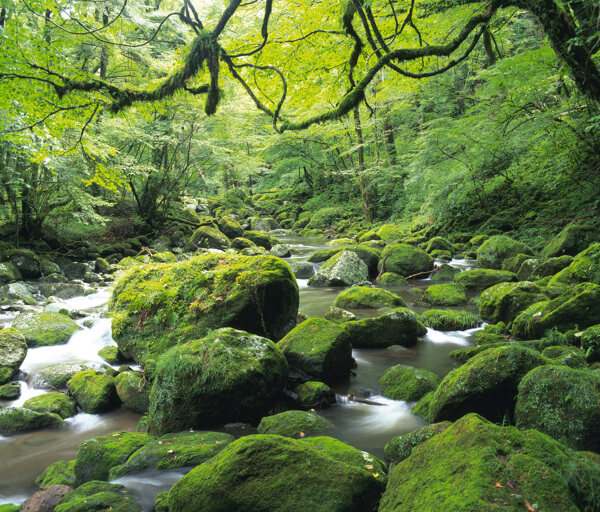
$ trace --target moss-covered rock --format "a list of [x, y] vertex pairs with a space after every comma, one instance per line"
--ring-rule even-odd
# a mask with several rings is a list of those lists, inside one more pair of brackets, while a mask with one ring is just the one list
[[326, 261], [316, 274], [309, 279], [308, 285], [317, 287], [332, 286], [346, 286], [359, 285], [365, 283], [368, 279], [368, 267], [355, 253], [343, 250]]
[[457, 275], [454, 279], [456, 282], [462, 284], [468, 290], [484, 290], [496, 284], [505, 283], [512, 283], [517, 281], [517, 275], [512, 272], [507, 272], [503, 270], [496, 270], [484, 268], [478, 268], [471, 270], [467, 270]]
[[184, 246], [184, 250], [188, 252], [194, 251], [200, 248], [225, 250], [225, 249], [229, 248], [229, 239], [220, 230], [210, 226], [201, 226], [193, 233]]
[[561, 345], [556, 346], [551, 346], [547, 347], [542, 351], [542, 355], [555, 361], [559, 364], [574, 368], [584, 368], [587, 366], [583, 351], [577, 347]]
[[421, 318], [410, 309], [401, 307], [377, 317], [344, 323], [347, 333], [353, 348], [384, 348], [392, 345], [413, 346], [418, 342], [418, 338], [425, 334], [427, 330]]
[[584, 351], [586, 360], [591, 363], [600, 361], [600, 323], [587, 328], [581, 335], [581, 345]]
[[60, 460], [50, 465], [35, 479], [35, 483], [41, 488], [45, 488], [54, 485], [67, 485], [71, 487], [76, 487], [76, 480], [74, 471], [75, 459], [67, 461]]
[[14, 249], [7, 251], [4, 255], [6, 260], [15, 266], [24, 279], [33, 280], [31, 279], [36, 279], [42, 276], [40, 259], [33, 251], [26, 249]]
[[8, 382], [17, 372], [25, 358], [28, 350], [26, 341], [23, 335], [17, 330], [13, 328], [0, 329], [0, 385]]
[[98, 355], [105, 361], [109, 364], [113, 365], [122, 363], [125, 359], [117, 346], [113, 345], [109, 345], [102, 348], [98, 351]]
[[534, 280], [539, 280], [545, 277], [552, 276], [570, 265], [574, 259], [572, 256], [564, 255], [563, 256], [555, 257], [549, 259], [537, 265], [530, 274], [529, 279]]
[[434, 281], [451, 281], [455, 280], [458, 275], [462, 273], [460, 269], [444, 263], [442, 265], [438, 266], [436, 271], [432, 275], [431, 279]]
[[142, 512], [142, 509], [128, 493], [122, 485], [99, 481], [89, 481], [64, 496], [54, 510], [54, 512], [102, 512], [106, 511], [117, 512]]
[[417, 401], [430, 391], [434, 391], [437, 387], [441, 380], [439, 376], [432, 372], [427, 370], [399, 364], [385, 370], [380, 379], [380, 383], [383, 395], [394, 400], [413, 401]]
[[273, 218], [268, 217], [262, 218], [252, 219], [251, 223], [251, 227], [253, 230], [264, 231], [269, 231], [273, 230], [280, 229], [279, 225]]
[[284, 244], [275, 244], [270, 250], [270, 254], [275, 257], [282, 258], [287, 258], [291, 256], [291, 251], [289, 246]]
[[313, 408], [325, 408], [336, 403], [336, 396], [334, 391], [325, 383], [317, 381], [307, 381], [297, 386], [294, 391], [298, 396], [298, 400], [302, 406]]
[[258, 246], [262, 247], [268, 251], [274, 246], [281, 243], [278, 239], [270, 235], [264, 231], [256, 230], [251, 230], [249, 231], [245, 231], [243, 236], [251, 241]]
[[243, 237], [237, 237], [231, 241], [231, 246], [233, 249], [240, 250], [244, 250], [242, 249], [257, 247], [255, 243], [248, 239]]
[[456, 252], [456, 247], [448, 240], [442, 237], [433, 237], [427, 244], [425, 250], [427, 253], [431, 254], [432, 252], [437, 250], [446, 251], [452, 254]]
[[0, 386], [0, 400], [14, 400], [18, 398], [21, 394], [21, 388], [19, 382], [14, 381]]
[[542, 249], [541, 256], [544, 258], [550, 258], [565, 255], [571, 255], [573, 256], [587, 248], [590, 244], [597, 241], [599, 237], [599, 232], [597, 227], [591, 224], [583, 223], [570, 223]]
[[342, 309], [351, 309], [392, 307], [406, 306], [405, 301], [399, 296], [381, 288], [376, 288], [360, 286], [354, 286], [339, 293], [335, 300], [333, 305]]
[[411, 410], [411, 413], [424, 419], [430, 422], [432, 421], [431, 416], [431, 404], [435, 395], [435, 391], [431, 391], [423, 396], [413, 407]]
[[150, 439], [142, 446], [131, 454], [125, 463], [111, 468], [109, 472], [109, 479], [113, 480], [130, 473], [153, 469], [163, 470], [184, 467], [190, 467], [198, 465], [211, 458], [233, 441], [234, 437], [229, 434], [218, 432], [181, 432]]
[[477, 327], [481, 322], [477, 316], [467, 311], [457, 310], [449, 310], [431, 309], [424, 312], [423, 316], [428, 326], [433, 329], [442, 331], [465, 330]]
[[[71, 262], [63, 266], [63, 270], [64, 274], [69, 280], [82, 279], [84, 278], [86, 274], [90, 269], [87, 264], [79, 262]], [[138, 253], [134, 251], [127, 255], [127, 249], [124, 252], [125, 255], [134, 256]]]
[[56, 414], [65, 419], [75, 415], [77, 412], [75, 401], [70, 397], [63, 393], [57, 392], [50, 392], [27, 399], [22, 406], [35, 412], [52, 413]]
[[324, 318], [337, 324], [340, 324], [345, 322], [357, 320], [359, 318], [353, 313], [334, 306], [330, 306], [324, 314]]
[[411, 455], [395, 467], [390, 474], [388, 485], [380, 503], [379, 512], [445, 511], [450, 512], [511, 511], [532, 510], [562, 512], [575, 512], [579, 510], [594, 510], [597, 506], [596, 489], [600, 482], [600, 466], [584, 455], [576, 453], [534, 429], [523, 432], [513, 427], [499, 427], [474, 414], [469, 414], [413, 449]]
[[385, 272], [395, 272], [405, 277], [434, 269], [434, 259], [424, 251], [406, 244], [398, 243], [389, 245], [382, 251], [381, 260], [379, 266], [379, 272], [383, 268]]
[[257, 428], [258, 434], [275, 434], [287, 437], [297, 438], [302, 437], [307, 433], [322, 432], [331, 429], [334, 425], [329, 420], [318, 415], [310, 412], [295, 410], [290, 410], [275, 415], [267, 416], [262, 418]]
[[200, 428], [235, 421], [256, 421], [270, 409], [276, 396], [282, 389], [288, 373], [288, 367], [285, 357], [275, 344], [265, 338], [229, 328], [222, 328], [214, 331], [203, 339], [188, 342], [168, 350], [158, 361], [155, 381], [151, 392], [149, 413], [151, 418], [150, 431], [160, 435], [170, 432], [176, 432], [191, 428]]
[[449, 421], [445, 421], [425, 426], [412, 432], [394, 438], [387, 442], [384, 448], [386, 458], [395, 464], [401, 462], [410, 456], [414, 447], [426, 441], [435, 435], [444, 431], [453, 424]]
[[61, 417], [55, 414], [49, 413], [40, 413], [24, 408], [19, 408], [9, 407], [0, 409], [0, 435], [6, 435], [37, 430], [59, 428], [65, 424]]
[[548, 284], [551, 285], [558, 283], [564, 283], [571, 284], [576, 283], [591, 282], [596, 284], [600, 284], [600, 243], [596, 243], [591, 245], [584, 251], [576, 255], [570, 265], [562, 270], [552, 277]]
[[484, 268], [501, 269], [503, 263], [506, 259], [519, 254], [533, 255], [533, 250], [529, 246], [504, 235], [495, 235], [486, 240], [477, 250], [477, 260], [480, 266]]
[[22, 279], [21, 275], [17, 268], [10, 262], [4, 262], [0, 264], [0, 285], [4, 285], [18, 281]]
[[113, 319], [113, 335], [123, 353], [132, 357], [146, 368], [146, 360], [155, 359], [173, 344], [205, 336], [211, 329], [228, 326], [275, 339], [281, 339], [297, 315], [299, 299], [297, 282], [288, 265], [279, 259], [270, 256], [250, 257], [239, 255], [218, 255], [212, 254], [195, 257], [175, 264], [146, 265], [132, 269], [119, 280], [114, 289], [110, 309]]
[[151, 385], [146, 380], [139, 372], [131, 371], [126, 371], [118, 374], [115, 378], [115, 385], [117, 394], [122, 403], [130, 409], [142, 414], [148, 412]]
[[313, 252], [308, 259], [309, 262], [314, 263], [321, 263], [328, 260], [345, 249], [345, 247], [336, 247], [328, 249], [320, 250]]
[[485, 290], [481, 295], [479, 303], [479, 315], [484, 319], [494, 323], [502, 321], [509, 324], [518, 314], [526, 309], [533, 304], [542, 301], [546, 298], [541, 289], [532, 282], [525, 281], [514, 283], [501, 283], [493, 286]]
[[439, 385], [431, 402], [430, 415], [433, 421], [454, 420], [469, 412], [475, 412], [493, 421], [502, 421], [513, 416], [515, 399], [518, 385], [522, 377], [533, 368], [547, 364], [553, 364], [553, 361], [533, 350], [517, 344], [512, 344], [486, 350], [468, 360], [463, 366], [450, 372]]
[[[374, 464], [366, 463], [361, 452], [344, 444], [344, 450], [338, 447], [343, 444], [338, 441], [315, 443], [315, 439], [305, 440], [295, 440], [275, 435], [255, 435], [241, 438], [232, 443], [213, 458], [195, 468], [176, 483], [169, 493], [169, 503], [171, 511], [188, 512], [204, 510], [215, 512], [269, 511], [274, 512], [303, 509], [313, 512], [363, 512], [374, 508], [384, 487], [385, 479], [365, 468]], [[328, 444], [334, 444], [338, 451], [352, 452], [355, 458], [344, 454], [338, 454], [329, 448]]]
[[352, 347], [344, 327], [322, 318], [311, 318], [298, 325], [283, 338], [278, 344], [289, 364], [291, 375], [306, 379], [318, 379], [330, 384], [333, 384], [348, 378], [352, 364]]
[[380, 248], [372, 247], [366, 244], [360, 244], [358, 245], [348, 246], [343, 249], [352, 252], [353, 252], [367, 265], [369, 278], [374, 279], [378, 274], [378, 266], [382, 250]]
[[307, 262], [301, 261], [294, 262], [290, 262], [290, 266], [294, 275], [298, 279], [308, 279], [314, 275], [316, 271], [315, 267], [311, 264]]
[[25, 312], [18, 315], [13, 322], [13, 327], [19, 331], [24, 336], [29, 347], [56, 345], [66, 343], [73, 334], [81, 329], [73, 320], [66, 315], [54, 312], [43, 312], [39, 313], [29, 312]]
[[94, 269], [97, 273], [102, 274], [111, 274], [113, 271], [113, 269], [109, 263], [103, 258], [97, 258], [94, 263]]
[[384, 272], [381, 276], [377, 281], [377, 284], [384, 286], [391, 286], [395, 287], [400, 286], [404, 286], [408, 285], [408, 281], [404, 277], [397, 273], [393, 272]]
[[554, 328], [564, 332], [576, 328], [585, 328], [600, 323], [600, 286], [590, 283], [582, 283], [575, 286], [562, 295], [552, 300], [539, 302], [532, 305], [516, 317], [513, 323], [511, 333], [518, 339], [539, 339], [547, 331]]
[[146, 433], [120, 431], [92, 438], [81, 443], [78, 448], [74, 467], [74, 471], [78, 485], [94, 480], [108, 480], [111, 468], [125, 463], [132, 454], [146, 444], [152, 441], [151, 437]]
[[424, 300], [430, 304], [436, 306], [455, 306], [467, 304], [466, 290], [463, 285], [456, 283], [444, 283], [429, 286], [425, 291], [424, 296]]
[[78, 296], [85, 295], [87, 290], [83, 284], [77, 283], [62, 282], [60, 278], [56, 279], [56, 275], [47, 276], [47, 278], [53, 277], [51, 281], [41, 282], [38, 285], [40, 293], [45, 296], [54, 296], [63, 299], [69, 299]]
[[224, 216], [218, 220], [218, 224], [219, 230], [229, 238], [231, 239], [235, 239], [243, 236], [244, 230], [242, 226], [238, 221], [233, 218], [228, 216]]
[[595, 372], [570, 368], [566, 366], [558, 365], [554, 366], [543, 366], [532, 370], [521, 380], [515, 410], [515, 417], [518, 427], [522, 429], [534, 428], [549, 435], [558, 441], [576, 450], [589, 450], [597, 452], [600, 450], [600, 433], [597, 426], [600, 421], [600, 375]]
[[83, 371], [96, 369], [94, 365], [82, 362], [71, 362], [67, 363], [61, 363], [48, 366], [39, 370], [33, 381], [33, 386], [37, 388], [46, 389], [65, 389], [67, 386], [67, 382], [76, 374]]
[[529, 279], [533, 271], [538, 265], [541, 260], [533, 258], [527, 258], [522, 264], [520, 268], [517, 273], [517, 278], [518, 276], [519, 281], [524, 281]]
[[95, 370], [87, 370], [75, 374], [67, 383], [67, 387], [70, 393], [84, 412], [92, 414], [106, 412], [120, 405], [120, 401], [116, 391], [114, 378], [103, 372]]
[[516, 274], [519, 270], [525, 261], [531, 258], [531, 254], [524, 254], [520, 253], [505, 259], [502, 264], [502, 271], [512, 272]]

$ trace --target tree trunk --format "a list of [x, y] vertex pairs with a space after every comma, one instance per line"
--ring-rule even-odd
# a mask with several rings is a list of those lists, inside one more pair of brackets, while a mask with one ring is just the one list
[[364, 148], [364, 143], [362, 129], [362, 125], [360, 117], [359, 107], [357, 106], [353, 109], [355, 132], [357, 137], [358, 147], [358, 174], [362, 200], [362, 208], [367, 220], [372, 221], [374, 217], [374, 211], [375, 207], [376, 195], [374, 188], [368, 183], [365, 177]]

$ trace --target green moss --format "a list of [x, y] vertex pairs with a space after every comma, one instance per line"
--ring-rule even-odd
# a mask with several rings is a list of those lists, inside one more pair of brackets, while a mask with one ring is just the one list
[[102, 512], [106, 511], [117, 512], [141, 512], [141, 508], [126, 491], [122, 485], [105, 482], [95, 481], [90, 481], [65, 495], [54, 509], [55, 512], [90, 512], [95, 511]]
[[344, 462], [328, 454], [328, 448], [323, 444], [319, 445], [274, 435], [255, 435], [241, 438], [230, 444], [215, 457], [192, 470], [174, 485], [169, 494], [169, 504], [172, 511], [208, 510], [215, 512], [269, 511], [274, 512], [297, 510], [300, 503], [304, 509], [313, 512], [362, 512], [375, 508], [385, 483], [363, 466]]
[[383, 267], [385, 272], [394, 272], [405, 277], [434, 269], [434, 261], [432, 257], [425, 252], [419, 249], [406, 244], [399, 243], [386, 246], [381, 256], [381, 261], [379, 265], [379, 271]]
[[384, 272], [381, 277], [377, 280], [377, 284], [383, 286], [404, 286], [408, 285], [408, 281], [401, 275], [394, 272]]
[[595, 510], [597, 506], [595, 491], [600, 480], [600, 468], [588, 459], [572, 451], [545, 435], [534, 430], [522, 432], [513, 427], [500, 427], [488, 422], [476, 415], [471, 414], [464, 417], [440, 433], [414, 448], [410, 456], [395, 467], [390, 475], [388, 486], [379, 507], [379, 512], [454, 511], [475, 512], [480, 511], [527, 510], [526, 503], [540, 511], [573, 512], [580, 510]]
[[385, 370], [380, 379], [380, 383], [383, 395], [394, 400], [413, 401], [417, 401], [429, 392], [435, 390], [440, 382], [440, 377], [433, 372], [423, 369], [419, 369], [404, 365], [398, 364]]
[[448, 252], [452, 254], [456, 252], [456, 247], [448, 240], [442, 237], [433, 237], [427, 244], [425, 251], [430, 254], [434, 251], [439, 250]]
[[311, 277], [308, 282], [308, 286], [350, 286], [365, 283], [368, 278], [368, 267], [354, 252], [343, 250], [330, 258], [322, 265], [317, 274]]
[[39, 346], [47, 346], [67, 343], [72, 334], [81, 329], [72, 319], [65, 315], [53, 312], [46, 312], [36, 313], [29, 312], [22, 313], [15, 318], [12, 326], [20, 332], [25, 337], [28, 346], [32, 347]]
[[541, 254], [543, 258], [547, 258], [556, 257], [564, 255], [575, 255], [583, 250], [598, 239], [598, 228], [594, 225], [583, 223], [572, 223], [567, 226], [543, 248]]
[[560, 364], [574, 368], [582, 368], [586, 367], [586, 361], [583, 351], [576, 347], [570, 346], [560, 345], [558, 346], [549, 346], [542, 351], [542, 355], [551, 359]]
[[502, 270], [514, 273], [518, 273], [523, 263], [527, 260], [531, 258], [531, 254], [517, 254], [511, 257], [504, 260], [502, 266]]
[[140, 448], [151, 440], [149, 435], [142, 433], [121, 431], [89, 439], [80, 444], [78, 448], [74, 470], [78, 485], [94, 480], [108, 480], [110, 469], [126, 462], [129, 457]]
[[313, 408], [325, 408], [336, 403], [336, 396], [334, 391], [325, 383], [316, 381], [307, 381], [297, 386], [294, 391], [298, 395], [298, 399], [302, 406]]
[[347, 309], [374, 308], [406, 306], [404, 300], [399, 296], [381, 288], [373, 288], [361, 286], [354, 286], [339, 293], [333, 305], [342, 309]]
[[560, 283], [565, 283], [569, 284], [589, 282], [597, 284], [600, 284], [600, 243], [596, 243], [591, 245], [584, 251], [576, 255], [570, 265], [559, 272], [550, 280], [549, 285]]
[[191, 341], [167, 351], [158, 361], [155, 381], [151, 392], [149, 413], [151, 418], [150, 432], [162, 434], [238, 421], [256, 421], [272, 407], [275, 398], [282, 389], [288, 372], [288, 366], [283, 354], [270, 340], [228, 327], [214, 331], [203, 339]]
[[397, 240], [406, 234], [406, 229], [402, 226], [395, 224], [385, 224], [377, 229], [376, 233], [379, 237], [379, 239], [389, 241], [393, 240]]
[[554, 363], [549, 359], [544, 357], [535, 351], [517, 344], [512, 344], [486, 350], [470, 359], [461, 367], [450, 372], [442, 381], [435, 392], [431, 405], [431, 417], [432, 421], [454, 420], [469, 412], [476, 412], [491, 420], [500, 422], [512, 418], [517, 387], [522, 377], [529, 371], [538, 366]]
[[67, 461], [61, 460], [50, 465], [35, 479], [35, 483], [42, 488], [48, 487], [52, 485], [67, 485], [71, 487], [76, 487], [76, 480], [74, 471], [75, 459]]
[[453, 423], [447, 421], [428, 425], [412, 432], [394, 438], [387, 442], [384, 449], [386, 458], [395, 464], [399, 463], [409, 457], [414, 447], [426, 441], [435, 435], [446, 430]]
[[479, 313], [482, 318], [491, 322], [496, 323], [501, 321], [509, 323], [520, 313], [533, 304], [541, 301], [546, 298], [541, 289], [531, 282], [526, 281], [515, 283], [501, 283], [493, 286], [485, 290], [481, 295], [479, 303]]
[[431, 278], [434, 281], [453, 281], [461, 273], [460, 269], [444, 263], [445, 264], [440, 265], [437, 269], [433, 274]]
[[501, 269], [503, 263], [506, 259], [521, 253], [531, 255], [533, 254], [533, 250], [527, 245], [512, 239], [504, 235], [495, 235], [486, 240], [477, 250], [477, 260], [480, 266], [484, 268]]
[[58, 414], [63, 419], [76, 415], [77, 411], [75, 401], [70, 397], [63, 393], [57, 392], [51, 392], [28, 399], [24, 402], [23, 407], [38, 412]]
[[275, 434], [287, 437], [297, 438], [302, 437], [307, 433], [322, 432], [331, 429], [334, 425], [328, 420], [316, 414], [310, 412], [294, 410], [290, 410], [275, 415], [267, 416], [262, 418], [257, 428], [258, 434]]
[[447, 310], [431, 309], [423, 312], [423, 317], [427, 323], [432, 329], [444, 331], [453, 330], [466, 330], [476, 327], [481, 323], [478, 317], [466, 311], [456, 310]]
[[115, 384], [117, 395], [126, 407], [142, 414], [148, 411], [150, 391], [151, 386], [142, 374], [132, 371], [126, 371], [118, 374], [115, 378]]
[[392, 345], [414, 346], [418, 341], [419, 337], [424, 335], [427, 329], [422, 320], [416, 313], [409, 309], [400, 307], [377, 317], [354, 321], [346, 322], [344, 326], [353, 348], [383, 348]]
[[267, 250], [270, 250], [273, 246], [281, 243], [281, 241], [274, 237], [263, 231], [252, 230], [250, 231], [245, 231], [243, 236], [251, 241], [258, 246], [262, 247]]
[[46, 389], [65, 389], [67, 386], [67, 382], [76, 374], [80, 372], [93, 369], [92, 365], [85, 363], [76, 362], [74, 363], [61, 363], [48, 366], [39, 370], [33, 382], [34, 387]]
[[116, 392], [114, 379], [105, 373], [95, 370], [88, 370], [75, 374], [67, 383], [67, 387], [70, 393], [83, 411], [92, 414], [97, 413], [106, 412], [118, 406], [120, 402]]
[[36, 279], [42, 276], [41, 267], [41, 263], [37, 255], [33, 251], [26, 249], [12, 249], [4, 252], [4, 258], [9, 262], [16, 267], [24, 279]]
[[28, 409], [8, 407], [0, 410], [0, 435], [6, 435], [37, 430], [51, 428], [60, 428], [66, 424], [59, 415], [48, 413], [39, 413]]
[[334, 306], [330, 306], [325, 313], [324, 316], [325, 319], [337, 324], [341, 324], [348, 321], [352, 321], [357, 320], [357, 316], [353, 313]]
[[581, 335], [581, 345], [585, 353], [586, 360], [591, 363], [600, 361], [600, 324], [598, 324], [587, 328]]
[[537, 265], [533, 270], [529, 278], [532, 280], [539, 280], [547, 277], [552, 276], [567, 267], [572, 263], [574, 258], [572, 256], [564, 255], [565, 256], [554, 257], [549, 259], [544, 262]]
[[23, 335], [17, 330], [13, 328], [0, 329], [0, 385], [8, 382], [17, 372], [25, 358], [28, 350], [26, 341]]
[[344, 327], [324, 319], [318, 318], [311, 318], [294, 327], [277, 345], [285, 356], [289, 364], [292, 375], [296, 373], [300, 376], [321, 380], [329, 384], [333, 384], [348, 378], [352, 366], [351, 343]]
[[412, 408], [411, 413], [424, 419], [431, 422], [431, 404], [433, 400], [435, 393], [436, 392], [432, 391], [423, 396]]
[[229, 239], [235, 239], [243, 236], [244, 230], [239, 222], [231, 217], [225, 216], [220, 218], [218, 222], [219, 230], [226, 235]]
[[434, 305], [449, 306], [454, 306], [463, 305], [467, 303], [465, 287], [463, 285], [456, 283], [446, 283], [442, 284], [437, 284], [429, 286], [425, 291], [424, 300], [430, 304]]
[[0, 285], [11, 283], [22, 279], [21, 275], [17, 268], [10, 262], [0, 263]]
[[20, 382], [13, 381], [6, 384], [0, 386], [0, 400], [14, 400], [18, 398], [21, 394]]
[[102, 348], [98, 351], [98, 355], [103, 359], [109, 364], [119, 364], [124, 361], [124, 357], [120, 352], [117, 346], [112, 345], [106, 346]]
[[600, 421], [600, 374], [587, 370], [572, 369], [566, 366], [556, 366], [545, 366], [531, 370], [521, 381], [515, 410], [515, 417], [518, 427], [522, 429], [534, 428], [575, 449], [600, 451], [600, 437], [597, 426]]
[[192, 252], [200, 248], [204, 248], [219, 249], [223, 250], [229, 248], [229, 239], [218, 229], [211, 226], [202, 226], [197, 229], [186, 243], [184, 249], [186, 252]]
[[495, 342], [480, 346], [470, 347], [455, 350], [450, 353], [450, 357], [462, 363], [464, 363], [476, 355], [488, 349], [506, 345], [508, 340], [505, 342]]
[[168, 348], [183, 341], [202, 337], [212, 329], [229, 326], [278, 339], [289, 329], [289, 324], [296, 316], [299, 300], [297, 283], [288, 265], [279, 259], [270, 256], [258, 257], [208, 254], [174, 264], [146, 265], [133, 268], [120, 279], [115, 286], [109, 307], [113, 321], [113, 336], [123, 352], [142, 364], [147, 372], [146, 359], [155, 359]]
[[215, 432], [181, 432], [173, 434], [168, 434], [159, 438], [150, 439], [145, 444], [130, 455], [125, 463], [111, 468], [109, 474], [109, 479], [113, 480], [130, 473], [153, 469], [163, 470], [184, 467], [190, 467], [198, 465], [214, 456], [226, 446], [234, 440], [233, 436], [225, 433]]

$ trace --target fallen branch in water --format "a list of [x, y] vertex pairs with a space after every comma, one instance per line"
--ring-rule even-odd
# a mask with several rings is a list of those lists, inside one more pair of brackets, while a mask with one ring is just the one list
[[436, 272], [441, 269], [441, 266], [435, 266], [433, 270], [421, 272], [405, 277], [405, 279], [410, 279], [418, 277], [423, 275], [432, 274]]
[[370, 405], [384, 406], [388, 404], [385, 404], [381, 403], [370, 400], [365, 399], [356, 397], [353, 392], [351, 394], [346, 396], [347, 400], [359, 403]]

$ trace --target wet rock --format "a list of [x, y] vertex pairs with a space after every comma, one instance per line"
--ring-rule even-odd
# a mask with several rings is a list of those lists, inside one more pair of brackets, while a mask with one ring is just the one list
[[106, 412], [121, 405], [116, 392], [114, 378], [103, 372], [95, 370], [88, 370], [75, 374], [67, 383], [67, 388], [81, 409], [85, 412], [91, 414]]
[[434, 269], [434, 259], [428, 254], [420, 249], [411, 246], [407, 244], [398, 243], [386, 246], [381, 255], [381, 261], [379, 265], [380, 272], [383, 264], [385, 272], [395, 272], [405, 277]]
[[546, 297], [538, 286], [531, 282], [527, 281], [513, 283], [502, 283], [491, 287], [485, 290], [481, 295], [479, 305], [479, 313], [482, 318], [490, 322], [495, 323], [502, 321], [508, 323], [515, 319], [519, 314], [533, 304], [544, 300]]
[[14, 282], [0, 287], [0, 301], [4, 302], [21, 300], [27, 303], [29, 301], [34, 300], [33, 297], [35, 290], [32, 286], [22, 282]]
[[98, 355], [105, 361], [109, 364], [114, 365], [122, 363], [125, 359], [119, 350], [117, 346], [113, 345], [109, 345], [102, 348], [98, 351]]
[[426, 441], [435, 435], [444, 431], [453, 424], [448, 421], [428, 425], [409, 433], [392, 438], [385, 446], [384, 451], [387, 459], [396, 464], [404, 460], [409, 457], [414, 447]]
[[483, 290], [500, 283], [507, 282], [515, 282], [518, 280], [516, 274], [511, 272], [499, 270], [487, 269], [473, 269], [462, 272], [455, 277], [455, 282], [463, 285], [468, 290]]
[[143, 378], [141, 373], [132, 371], [126, 371], [118, 374], [115, 378], [116, 391], [119, 398], [126, 407], [142, 414], [148, 412], [151, 385]]
[[53, 512], [74, 512], [109, 511], [120, 512], [141, 512], [141, 508], [135, 501], [126, 491], [122, 485], [98, 481], [90, 481], [65, 495]]
[[113, 273], [113, 269], [109, 263], [103, 258], [97, 258], [94, 263], [94, 271], [100, 274], [109, 274]]
[[342, 251], [328, 260], [314, 276], [309, 279], [308, 285], [317, 287], [328, 286], [351, 286], [357, 284], [359, 285], [365, 283], [368, 279], [368, 269], [366, 265], [355, 253], [347, 251]]
[[81, 329], [72, 319], [65, 315], [53, 312], [46, 312], [38, 313], [29, 312], [19, 314], [15, 319], [13, 323], [13, 327], [23, 334], [29, 347], [46, 346], [62, 344], [66, 343], [73, 334]]
[[39, 370], [33, 380], [33, 387], [40, 389], [52, 389], [50, 388], [62, 389], [66, 388], [68, 380], [78, 373], [87, 370], [91, 370], [98, 369], [97, 365], [84, 362], [71, 362], [67, 363], [61, 363], [45, 367]]
[[293, 329], [277, 344], [287, 359], [292, 376], [309, 379], [318, 379], [330, 384], [334, 384], [348, 378], [352, 364], [352, 347], [344, 327], [321, 318], [311, 318], [298, 325]]
[[477, 327], [481, 322], [479, 318], [468, 311], [456, 310], [449, 310], [431, 309], [423, 312], [423, 318], [432, 329], [443, 331], [465, 330]]
[[53, 282], [47, 282], [39, 284], [40, 293], [46, 297], [55, 296], [64, 300], [87, 294], [87, 289], [84, 284], [73, 282], [69, 283], [59, 282], [51, 283]]
[[0, 264], [0, 285], [8, 284], [22, 279], [21, 275], [17, 268], [10, 262], [4, 262]]
[[280, 228], [279, 224], [272, 218], [263, 218], [259, 219], [252, 219], [251, 226], [252, 230], [263, 231], [268, 231], [275, 230]]
[[84, 279], [86, 273], [90, 271], [89, 266], [84, 263], [74, 262], [63, 266], [63, 271], [66, 277], [70, 280], [80, 279]]
[[71, 486], [58, 484], [56, 485], [52, 485], [38, 491], [21, 505], [20, 512], [53, 512], [60, 501], [64, 496], [72, 490]]
[[354, 286], [339, 293], [334, 302], [333, 306], [343, 309], [348, 309], [379, 308], [388, 307], [392, 308], [401, 306], [405, 308], [406, 304], [401, 297], [384, 289], [360, 286]]
[[357, 320], [358, 318], [356, 315], [350, 312], [334, 306], [330, 306], [326, 312], [324, 318], [337, 324], [340, 324], [345, 322]]
[[262, 418], [257, 428], [258, 434], [274, 434], [294, 438], [304, 437], [305, 434], [310, 433], [323, 432], [334, 427], [333, 423], [325, 418], [310, 412], [295, 410], [290, 410], [275, 415], [267, 416]]
[[66, 485], [72, 487], [76, 487], [76, 478], [74, 472], [75, 459], [69, 461], [61, 460], [49, 465], [35, 480], [35, 482], [39, 487], [44, 488], [54, 485]]
[[336, 403], [337, 399], [334, 391], [325, 383], [317, 381], [308, 381], [298, 385], [295, 389], [295, 393], [298, 395], [298, 399], [302, 406], [313, 408], [325, 408]]
[[317, 272], [314, 266], [307, 262], [297, 261], [299, 262], [290, 262], [290, 265], [294, 274], [297, 279], [308, 279], [313, 276]]
[[282, 390], [288, 371], [288, 366], [283, 354], [271, 340], [230, 328], [222, 328], [214, 331], [204, 338], [173, 347], [160, 357], [157, 366], [156, 375], [150, 397], [151, 432], [160, 435], [170, 432], [240, 421], [256, 421], [271, 408], [278, 393]]
[[463, 285], [456, 283], [445, 283], [443, 284], [437, 284], [429, 286], [425, 291], [424, 296], [424, 300], [430, 304], [436, 306], [455, 306], [467, 304], [466, 291]]
[[10, 382], [0, 386], [0, 400], [14, 400], [18, 398], [21, 394], [20, 382]]
[[291, 251], [289, 247], [289, 246], [282, 244], [277, 244], [272, 247], [269, 253], [273, 256], [281, 258], [286, 258], [291, 256]]
[[5, 258], [18, 269], [23, 278], [29, 280], [36, 279], [42, 276], [41, 267], [41, 263], [37, 255], [33, 251], [26, 249], [14, 249], [8, 251], [4, 254]]
[[501, 269], [503, 263], [506, 259], [519, 254], [533, 255], [533, 250], [527, 245], [504, 235], [495, 235], [486, 240], [477, 250], [477, 260], [480, 266], [484, 268]]
[[206, 226], [200, 226], [188, 240], [184, 248], [185, 251], [190, 252], [197, 250], [199, 248], [206, 248], [219, 249], [223, 250], [229, 248], [229, 239], [220, 231], [214, 227]]
[[0, 329], [0, 385], [8, 382], [18, 371], [27, 354], [27, 344], [24, 336], [17, 330], [13, 328]]
[[441, 380], [439, 376], [432, 372], [424, 369], [420, 369], [405, 365], [399, 364], [385, 370], [380, 379], [380, 383], [383, 395], [394, 400], [413, 401], [417, 401], [430, 391], [434, 391], [437, 387]]
[[37, 412], [58, 414], [63, 419], [76, 415], [77, 411], [75, 401], [70, 397], [63, 393], [57, 392], [51, 392], [31, 398], [24, 402], [23, 407]]
[[0, 435], [8, 435], [18, 433], [50, 428], [59, 428], [63, 426], [64, 422], [61, 417], [55, 414], [47, 413], [38, 413], [28, 409], [9, 407], [0, 410]]

